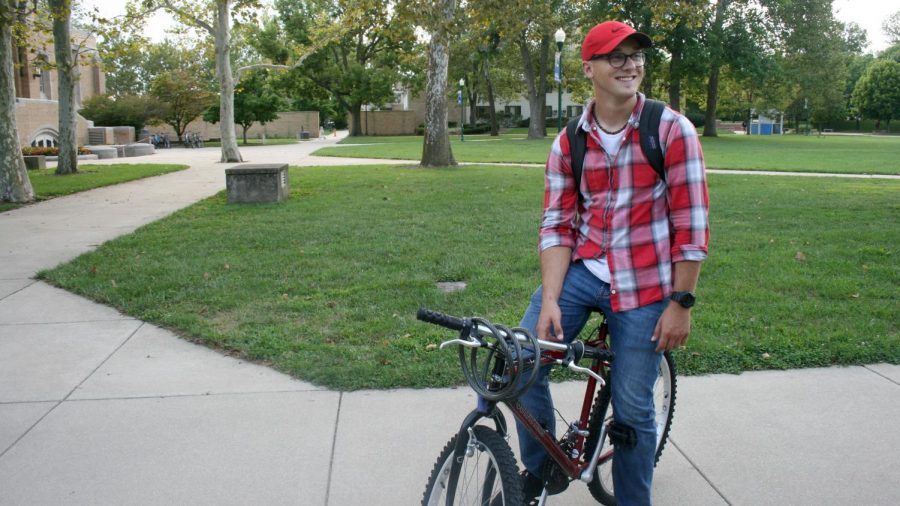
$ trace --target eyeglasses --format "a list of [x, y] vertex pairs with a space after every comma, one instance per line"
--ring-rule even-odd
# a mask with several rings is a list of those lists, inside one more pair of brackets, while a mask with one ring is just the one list
[[634, 62], [635, 66], [643, 66], [645, 59], [644, 53], [639, 51], [629, 55], [621, 52], [616, 52], [603, 55], [595, 55], [591, 57], [591, 60], [601, 60], [599, 59], [607, 60], [610, 65], [614, 68], [619, 68], [623, 67], [629, 58]]

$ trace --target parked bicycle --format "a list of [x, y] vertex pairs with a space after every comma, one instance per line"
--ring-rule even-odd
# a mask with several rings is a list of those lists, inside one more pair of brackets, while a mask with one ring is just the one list
[[[464, 420], [460, 429], [443, 448], [430, 475], [422, 502], [423, 506], [451, 505], [520, 506], [523, 502], [522, 485], [516, 460], [508, 443], [508, 424], [497, 404], [504, 404], [546, 450], [549, 456], [542, 476], [545, 487], [537, 504], [545, 505], [550, 491], [564, 489], [570, 481], [578, 480], [586, 483], [593, 497], [600, 503], [610, 506], [616, 505], [612, 477], [613, 452], [615, 444], [628, 444], [628, 433], [619, 430], [614, 421], [609, 372], [615, 360], [608, 346], [608, 327], [604, 318], [586, 339], [565, 343], [537, 339], [527, 329], [504, 327], [480, 318], [459, 318], [420, 308], [417, 319], [460, 332], [458, 338], [441, 343], [440, 349], [453, 345], [459, 346], [460, 365], [468, 383], [478, 395], [477, 407]], [[562, 366], [588, 376], [583, 402], [577, 420], [564, 423], [568, 430], [559, 438], [544, 429], [526, 410], [517, 398], [537, 379], [537, 372], [541, 366]], [[676, 386], [675, 367], [672, 356], [665, 352], [654, 389], [657, 432], [656, 462], [663, 451], [673, 419]], [[589, 367], [578, 366], [582, 359], [590, 360]], [[492, 426], [480, 423], [492, 421]]]

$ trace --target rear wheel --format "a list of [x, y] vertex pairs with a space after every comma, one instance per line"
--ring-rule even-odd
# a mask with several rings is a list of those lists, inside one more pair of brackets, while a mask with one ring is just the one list
[[[654, 465], [658, 462], [667, 440], [674, 413], [676, 386], [676, 373], [674, 361], [670, 353], [666, 352], [660, 362], [660, 367], [654, 390], [656, 416], [657, 448], [655, 456]], [[616, 506], [614, 492], [612, 474], [614, 448], [608, 436], [604, 436], [602, 452], [592, 480], [588, 486], [594, 498], [601, 503], [610, 506]], [[613, 419], [613, 408], [610, 404], [611, 388], [609, 381], [600, 391], [595, 401], [588, 424], [589, 436], [585, 444], [585, 456], [590, 459], [598, 441], [602, 426], [607, 428]]]
[[[462, 436], [469, 439], [465, 453], [459, 457], [454, 454], [459, 434], [453, 436], [442, 451], [431, 473], [422, 502], [423, 506], [461, 505], [496, 506], [520, 506], [523, 502], [522, 487], [515, 458], [508, 444], [496, 431], [484, 426], [475, 426], [470, 433]], [[454, 466], [459, 466], [459, 472], [454, 474]], [[452, 500], [447, 500], [452, 493]]]

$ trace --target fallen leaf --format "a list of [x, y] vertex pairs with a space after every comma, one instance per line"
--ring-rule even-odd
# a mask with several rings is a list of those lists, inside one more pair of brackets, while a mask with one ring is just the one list
[[795, 256], [795, 259], [799, 261], [806, 261], [806, 257], [804, 253], [800, 251], [799, 250]]
[[859, 293], [855, 293], [850, 295], [851, 298], [857, 299], [861, 296], [860, 295]]
[[204, 272], [203, 277], [205, 278], [203, 279], [208, 281], [210, 278], [210, 274], [208, 272]]
[[768, 359], [770, 358], [770, 354], [768, 353], [762, 353], [762, 355], [761, 355], [763, 359]]
[[438, 348], [438, 346], [439, 345], [431, 343], [433, 344], [429, 344], [424, 348], [429, 351], [430, 351], [434, 350]]
[[228, 270], [230, 269], [230, 265], [227, 263], [224, 264], [224, 269]]
[[117, 287], [117, 284], [115, 280], [113, 279], [111, 279], [111, 284], [113, 288]]

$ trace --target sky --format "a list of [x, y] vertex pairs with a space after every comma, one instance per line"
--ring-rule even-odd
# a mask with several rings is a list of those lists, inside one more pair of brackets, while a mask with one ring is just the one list
[[[890, 15], [900, 9], [900, 0], [834, 0], [833, 7], [836, 18], [845, 22], [854, 21], [866, 30], [870, 44], [868, 49], [873, 52], [882, 51], [888, 47], [888, 42], [881, 29], [882, 22]], [[168, 14], [159, 12], [145, 24], [145, 35], [155, 42], [161, 41], [165, 36], [165, 30], [175, 23]], [[84, 6], [97, 6], [103, 16], [114, 16], [124, 13], [126, 0], [80, 0]]]

